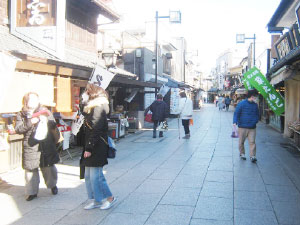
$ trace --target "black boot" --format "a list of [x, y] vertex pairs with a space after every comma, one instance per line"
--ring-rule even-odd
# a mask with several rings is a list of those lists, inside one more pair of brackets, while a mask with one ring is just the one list
[[56, 195], [58, 193], [58, 189], [56, 185], [55, 187], [51, 188], [51, 191], [53, 195]]
[[156, 131], [153, 131], [153, 138], [156, 138]]
[[163, 137], [163, 131], [160, 131], [159, 133], [159, 137]]
[[33, 195], [29, 195], [26, 199], [26, 201], [30, 201], [37, 197], [37, 194]]

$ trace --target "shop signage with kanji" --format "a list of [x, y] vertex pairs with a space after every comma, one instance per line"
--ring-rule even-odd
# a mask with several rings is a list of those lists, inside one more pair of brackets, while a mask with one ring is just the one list
[[257, 67], [253, 67], [243, 75], [244, 78], [247, 83], [249, 82], [251, 86], [255, 88], [266, 100], [270, 108], [275, 114], [279, 116], [280, 115], [285, 111], [284, 100], [282, 96], [277, 92], [265, 77], [260, 71]]

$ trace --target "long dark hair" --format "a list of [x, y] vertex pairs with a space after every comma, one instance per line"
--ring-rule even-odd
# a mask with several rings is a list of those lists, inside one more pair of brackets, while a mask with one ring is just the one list
[[[28, 108], [28, 104], [30, 96], [31, 95], [36, 95], [39, 99], [39, 95], [37, 93], [33, 92], [29, 92], [27, 93], [23, 96], [23, 98], [22, 102], [23, 106], [22, 111], [28, 112], [30, 109]], [[37, 108], [37, 109], [41, 107], [40, 103]]]
[[98, 97], [106, 97], [104, 98], [109, 99], [109, 96], [107, 92], [102, 88], [96, 85], [89, 83], [88, 82], [86, 89], [86, 91], [89, 96], [89, 100], [92, 100]]

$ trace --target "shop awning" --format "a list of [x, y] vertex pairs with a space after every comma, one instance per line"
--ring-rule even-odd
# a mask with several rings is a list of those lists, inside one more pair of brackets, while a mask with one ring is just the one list
[[159, 88], [163, 85], [158, 83], [157, 86], [155, 83], [151, 82], [146, 82], [127, 78], [117, 74], [112, 80], [110, 86], [121, 85], [128, 87], [144, 87]]

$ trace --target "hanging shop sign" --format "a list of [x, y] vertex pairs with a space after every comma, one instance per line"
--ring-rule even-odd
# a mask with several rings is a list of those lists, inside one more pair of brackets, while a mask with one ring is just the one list
[[10, 28], [12, 34], [32, 44], [57, 57], [62, 59], [64, 56], [65, 30], [65, 17], [66, 1], [62, 0], [11, 0], [11, 19]]
[[280, 115], [285, 111], [284, 100], [282, 96], [277, 92], [265, 77], [260, 71], [258, 68], [254, 67], [244, 74], [244, 78], [252, 86], [258, 91], [259, 91], [261, 95], [265, 98], [270, 108], [275, 114], [279, 116]]
[[96, 66], [94, 69], [92, 74], [89, 80], [89, 83], [92, 83], [97, 85], [98, 86], [104, 88], [102, 89], [106, 89], [110, 83], [113, 78], [115, 74], [114, 74], [103, 68], [99, 66]]

